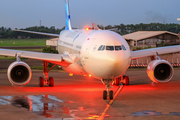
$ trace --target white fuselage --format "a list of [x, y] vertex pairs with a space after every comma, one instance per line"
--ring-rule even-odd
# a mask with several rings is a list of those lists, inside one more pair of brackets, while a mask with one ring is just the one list
[[70, 73], [82, 75], [87, 75], [91, 74], [93, 78], [94, 77], [100, 79], [113, 79], [118, 77], [126, 71], [129, 66], [131, 58], [131, 56], [129, 46], [123, 37], [116, 33], [111, 31], [105, 30], [75, 30], [71, 31], [69, 30], [65, 30], [60, 33], [60, 36], [58, 42], [58, 50], [59, 54], [69, 54], [72, 60], [73, 60], [73, 64], [71, 64], [67, 67], [63, 67], [64, 70]]

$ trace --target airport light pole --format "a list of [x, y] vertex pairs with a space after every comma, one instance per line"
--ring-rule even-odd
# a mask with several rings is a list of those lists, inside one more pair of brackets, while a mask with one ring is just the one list
[[[180, 40], [180, 33], [178, 33], [178, 36]], [[180, 18], [177, 18], [177, 21], [180, 21]], [[177, 26], [177, 25], [176, 24], [176, 26]], [[176, 28], [177, 30], [177, 27]]]
[[[176, 34], [177, 32], [178, 27], [176, 23]], [[177, 18], [177, 21], [180, 21], [180, 18]]]

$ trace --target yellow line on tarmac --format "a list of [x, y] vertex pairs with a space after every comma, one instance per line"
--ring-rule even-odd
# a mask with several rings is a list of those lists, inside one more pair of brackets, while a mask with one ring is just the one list
[[97, 120], [103, 120], [105, 116], [105, 114], [106, 112], [114, 101], [119, 92], [121, 91], [124, 86], [122, 85], [120, 86], [119, 87], [115, 94], [114, 93], [114, 98], [111, 100], [109, 102], [106, 106], [107, 106], [101, 115]]

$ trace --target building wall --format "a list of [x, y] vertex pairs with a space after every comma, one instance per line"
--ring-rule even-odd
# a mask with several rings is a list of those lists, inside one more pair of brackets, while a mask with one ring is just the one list
[[52, 38], [54, 39], [46, 40], [46, 44], [47, 46], [51, 46], [56, 47], [56, 51], [57, 50], [57, 46], [58, 38]]
[[169, 45], [176, 44], [180, 44], [180, 40], [179, 40], [178, 36], [173, 35], [169, 34], [164, 34], [160, 35], [153, 37], [142, 40], [137, 41], [137, 46], [135, 47], [144, 47], [142, 48], [149, 47], [158, 47], [158, 45]]

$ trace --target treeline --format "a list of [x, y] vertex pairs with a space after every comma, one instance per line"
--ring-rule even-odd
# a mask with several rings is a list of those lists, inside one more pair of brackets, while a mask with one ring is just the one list
[[[138, 24], [130, 24], [126, 25], [122, 24], [113, 26], [109, 25], [104, 28], [107, 29], [115, 29], [116, 32], [122, 35], [128, 34], [131, 33], [138, 31], [167, 31], [175, 33], [179, 33], [180, 31], [180, 25], [178, 24], [171, 23], [169, 24], [155, 23], [145, 24], [142, 23]], [[104, 26], [98, 26], [102, 28], [100, 29], [104, 29], [102, 27]]]
[[[171, 23], [169, 24], [155, 23], [145, 24], [142, 23], [138, 24], [129, 24], [125, 25], [123, 24], [111, 26], [111, 25], [106, 26], [98, 25], [101, 29], [107, 29], [105, 30], [111, 29], [120, 34], [121, 35], [123, 35], [138, 31], [167, 31], [175, 33], [179, 33], [180, 31], [180, 25], [178, 24]], [[1, 27], [0, 30], [0, 38], [33, 38], [48, 38], [50, 37], [46, 36], [34, 34], [18, 32], [11, 31], [13, 30], [10, 28]], [[39, 32], [49, 33], [58, 34], [63, 30], [64, 30], [65, 27], [64, 27], [61, 29], [57, 29], [53, 26], [49, 28], [47, 27], [42, 26], [38, 27], [39, 26], [33, 26], [35, 27], [31, 27], [23, 29], [22, 30], [34, 31]]]
[[[51, 37], [47, 36], [35, 34], [26, 33], [14, 31], [10, 28], [1, 27], [0, 30], [0, 38], [15, 38], [13, 39], [20, 38], [49, 38]], [[44, 26], [39, 26], [41, 27], [35, 26], [33, 27], [26, 28], [24, 29], [20, 29], [22, 30], [33, 31], [40, 32], [49, 33], [58, 34], [63, 30], [66, 28], [58, 29], [57, 29], [53, 26], [49, 28]]]
[[11, 30], [11, 28], [9, 28], [1, 27], [0, 30], [0, 38], [12, 38], [17, 35], [16, 34], [16, 33]]

